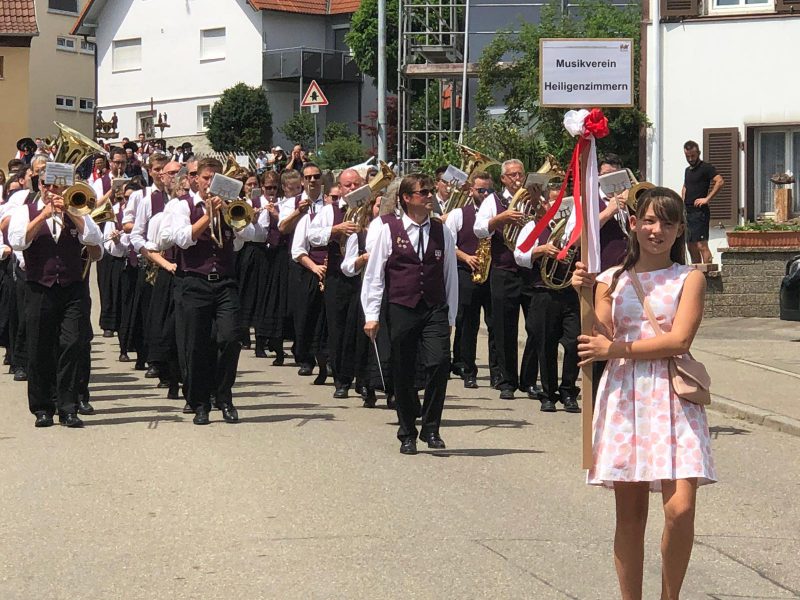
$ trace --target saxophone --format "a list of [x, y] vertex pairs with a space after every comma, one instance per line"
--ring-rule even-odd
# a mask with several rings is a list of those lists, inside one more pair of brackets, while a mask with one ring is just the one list
[[491, 264], [491, 238], [480, 238], [475, 255], [479, 262], [478, 266], [473, 272], [471, 276], [471, 281], [476, 284], [482, 284], [487, 281]]

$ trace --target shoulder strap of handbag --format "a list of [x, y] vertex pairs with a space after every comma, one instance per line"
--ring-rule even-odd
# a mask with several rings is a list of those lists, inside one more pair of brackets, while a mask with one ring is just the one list
[[640, 281], [634, 269], [632, 268], [628, 270], [629, 279], [630, 278], [637, 295], [643, 307], [645, 314], [650, 322], [656, 335], [661, 335], [663, 332], [648, 302]]

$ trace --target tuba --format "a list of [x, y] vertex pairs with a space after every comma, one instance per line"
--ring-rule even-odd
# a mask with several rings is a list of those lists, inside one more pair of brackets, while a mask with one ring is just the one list
[[55, 142], [57, 146], [56, 154], [53, 161], [59, 163], [66, 163], [77, 166], [91, 155], [100, 154], [107, 157], [108, 155], [105, 149], [81, 133], [59, 122], [53, 122], [60, 131]]
[[228, 226], [235, 231], [240, 231], [252, 222], [254, 213], [253, 207], [244, 200], [239, 199], [228, 203], [224, 212], [224, 219]]
[[242, 179], [250, 175], [249, 170], [239, 165], [236, 160], [235, 155], [231, 153], [227, 157], [222, 175], [235, 179]]
[[[485, 171], [488, 167], [501, 164], [499, 162], [479, 152], [464, 145], [457, 144], [462, 159], [461, 166], [461, 170], [467, 173], [467, 183], [472, 183], [474, 174], [480, 171]], [[444, 209], [445, 214], [462, 207], [470, 202], [469, 192], [455, 187], [451, 187]]]
[[[373, 198], [387, 188], [396, 177], [395, 173], [387, 163], [380, 161], [379, 166], [379, 170], [370, 180], [367, 184], [373, 196]], [[363, 227], [368, 219], [369, 213], [371, 207], [369, 202], [365, 202], [356, 207], [352, 207], [348, 206], [343, 217], [343, 222], [351, 222]], [[346, 247], [346, 239], [340, 239], [339, 244], [342, 255], [344, 255]]]
[[[548, 287], [555, 290], [559, 290], [564, 289], [570, 286], [577, 256], [578, 246], [573, 246], [569, 250], [565, 259], [561, 261], [554, 257], [544, 256], [540, 259], [540, 273], [543, 283]], [[559, 248], [563, 248], [563, 243], [564, 235], [568, 221], [568, 217], [564, 217], [558, 221], [552, 229], [549, 237], [548, 242]]]

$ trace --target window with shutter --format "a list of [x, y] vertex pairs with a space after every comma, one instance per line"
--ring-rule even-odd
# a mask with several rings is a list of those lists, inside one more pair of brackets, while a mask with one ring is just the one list
[[709, 204], [711, 217], [711, 225], [714, 226], [720, 223], [725, 226], [732, 226], [738, 224], [739, 202], [739, 129], [735, 128], [711, 128], [703, 130], [703, 160], [713, 165], [724, 180], [724, 186], [714, 197]]
[[781, 13], [787, 13], [800, 14], [800, 0], [775, 0], [775, 8], [776, 12]]
[[661, 4], [661, 16], [665, 19], [676, 19], [699, 16], [700, 12], [700, 0], [660, 0]]

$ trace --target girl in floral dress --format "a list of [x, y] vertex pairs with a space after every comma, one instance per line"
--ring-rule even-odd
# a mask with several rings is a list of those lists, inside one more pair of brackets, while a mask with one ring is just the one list
[[[640, 197], [637, 216], [631, 216], [631, 237], [625, 262], [597, 276], [595, 296], [596, 335], [579, 337], [579, 354], [583, 364], [596, 360], [608, 360], [598, 388], [593, 424], [593, 460], [587, 483], [614, 489], [616, 503], [615, 562], [623, 600], [642, 599], [644, 540], [650, 492], [661, 492], [665, 517], [662, 541], [662, 600], [678, 598], [693, 546], [696, 487], [717, 480], [710, 448], [710, 437], [704, 408], [675, 396], [668, 377], [668, 357], [687, 354], [702, 319], [705, 288], [704, 274], [685, 265], [684, 234], [687, 225], [682, 198], [672, 190], [655, 187]], [[647, 317], [627, 271], [632, 269], [637, 273], [648, 301], [665, 335], [657, 335]], [[575, 279], [580, 286], [595, 283], [582, 266]]]

